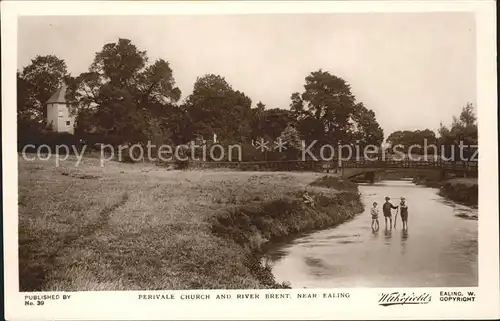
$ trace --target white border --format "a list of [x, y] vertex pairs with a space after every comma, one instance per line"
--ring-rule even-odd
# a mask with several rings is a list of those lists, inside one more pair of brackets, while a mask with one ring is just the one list
[[[495, 1], [480, 0], [476, 1], [403, 1], [295, 2], [276, 1], [262, 2], [235, 2], [231, 1], [209, 2], [125, 2], [29, 1], [1, 2], [2, 48], [2, 109], [4, 257], [5, 303], [6, 319], [86, 319], [90, 320], [119, 319], [295, 319], [382, 319], [389, 318], [448, 319], [499, 318], [499, 236], [497, 146], [496, 26]], [[47, 301], [43, 307], [24, 307], [24, 293], [19, 293], [18, 280], [17, 234], [18, 230], [17, 211], [17, 169], [16, 138], [16, 85], [15, 74], [17, 66], [17, 16], [22, 15], [131, 15], [294, 13], [429, 12], [431, 11], [451, 11], [472, 12], [476, 13], [477, 33], [477, 96], [480, 145], [479, 193], [479, 287], [474, 289], [478, 300], [474, 303], [447, 303], [438, 301], [440, 288], [429, 288], [401, 289], [420, 293], [429, 291], [435, 300], [425, 305], [382, 307], [376, 304], [381, 293], [393, 289], [337, 289], [337, 292], [350, 292], [350, 299], [300, 301], [294, 300], [271, 301], [267, 300], [189, 301], [138, 301], [138, 293], [152, 293], [151, 291], [105, 292], [74, 292], [70, 301]], [[207, 293], [235, 293], [235, 291], [197, 291]], [[178, 296], [187, 291], [164, 291], [160, 293], [174, 293]], [[334, 291], [317, 289], [306, 291], [318, 293]], [[239, 292], [265, 293], [270, 291], [246, 291]], [[297, 290], [286, 290], [293, 294], [305, 291]]]

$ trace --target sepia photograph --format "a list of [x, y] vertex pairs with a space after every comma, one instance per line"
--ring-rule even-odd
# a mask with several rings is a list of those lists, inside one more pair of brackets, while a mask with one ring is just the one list
[[498, 222], [498, 210], [480, 202], [479, 174], [497, 142], [484, 142], [482, 109], [497, 110], [480, 97], [478, 19], [473, 11], [381, 12], [299, 12], [232, 14], [169, 14], [165, 11], [147, 14], [73, 14], [21, 15], [17, 16], [16, 77], [11, 119], [10, 150], [2, 154], [17, 152], [17, 185], [4, 186], [17, 196], [16, 235], [11, 254], [17, 257], [15, 282], [24, 305], [47, 305], [80, 293], [137, 292], [136, 299], [165, 304], [171, 299], [191, 302], [222, 299], [261, 300], [304, 300], [351, 300], [355, 289], [378, 289], [375, 306], [437, 304], [474, 304], [475, 292], [463, 291], [480, 286], [479, 221]]

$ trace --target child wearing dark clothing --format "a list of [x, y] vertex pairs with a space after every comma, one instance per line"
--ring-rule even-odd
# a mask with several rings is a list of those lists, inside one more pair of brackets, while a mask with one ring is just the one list
[[390, 198], [389, 197], [385, 197], [385, 201], [386, 201], [383, 205], [383, 212], [385, 219], [385, 225], [387, 229], [387, 221], [389, 218], [390, 222], [389, 226], [392, 228], [392, 215], [391, 210], [393, 209], [397, 209], [398, 207], [399, 206], [395, 206], [389, 202], [390, 200]]
[[400, 206], [400, 214], [402, 222], [402, 226], [404, 230], [408, 228], [408, 206], [407, 206], [405, 198], [403, 198], [405, 197], [401, 198]]

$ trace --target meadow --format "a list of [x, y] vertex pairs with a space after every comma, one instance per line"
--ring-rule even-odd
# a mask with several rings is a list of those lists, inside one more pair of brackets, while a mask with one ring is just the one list
[[[29, 161], [19, 158], [19, 267], [21, 291], [44, 291], [196, 289], [262, 288], [284, 286], [275, 283], [269, 268], [261, 265], [258, 256], [261, 245], [277, 237], [337, 224], [363, 210], [358, 195], [351, 185], [348, 190], [337, 189], [321, 184], [324, 174], [309, 172], [243, 172], [220, 169], [216, 170], [170, 170], [151, 164], [127, 164], [110, 161], [100, 168], [98, 159], [87, 158], [76, 168], [70, 158], [56, 167], [53, 159]], [[302, 201], [304, 190], [311, 194], [316, 203], [314, 208]]]

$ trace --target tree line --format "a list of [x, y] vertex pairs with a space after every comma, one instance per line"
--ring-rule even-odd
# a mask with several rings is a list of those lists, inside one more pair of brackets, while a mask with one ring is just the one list
[[[473, 157], [474, 153], [478, 150], [478, 134], [477, 119], [474, 106], [468, 102], [462, 109], [459, 116], [453, 116], [451, 124], [447, 126], [441, 122], [437, 134], [433, 131], [429, 129], [412, 131], [407, 130], [393, 132], [387, 137], [386, 142], [392, 147], [399, 145], [404, 146], [399, 150], [407, 152], [410, 146], [420, 145], [420, 147], [414, 147], [410, 152], [421, 155], [425, 153], [432, 155], [435, 153], [435, 147], [431, 147], [436, 145], [438, 154], [442, 154], [446, 157], [451, 157], [453, 154], [458, 156], [460, 144], [464, 145], [463, 150], [464, 156], [468, 158]], [[428, 148], [426, 151], [424, 143], [425, 141]]]
[[[194, 141], [200, 144], [213, 144], [214, 133], [220, 145], [238, 144], [242, 147], [245, 160], [271, 160], [298, 157], [299, 141], [317, 141], [318, 148], [323, 144], [357, 144], [363, 147], [369, 144], [380, 146], [385, 134], [376, 119], [375, 113], [357, 100], [346, 80], [327, 71], [317, 70], [306, 76], [303, 92], [291, 93], [289, 109], [269, 108], [261, 101], [253, 105], [251, 98], [231, 85], [224, 76], [213, 74], [202, 75], [196, 79], [191, 93], [181, 101], [182, 92], [176, 85], [173, 71], [168, 61], [163, 59], [150, 62], [146, 51], [140, 50], [129, 39], [118, 39], [118, 41], [106, 44], [95, 56], [87, 71], [75, 76], [69, 74], [64, 60], [52, 55], [34, 57], [30, 64], [17, 73], [18, 139], [19, 146], [43, 141], [61, 135], [52, 132], [46, 121], [46, 102], [63, 83], [67, 85], [66, 99], [69, 104], [70, 113], [76, 117], [75, 134], [70, 137], [75, 141], [116, 145], [131, 144], [162, 144], [179, 145]], [[287, 142], [287, 152], [281, 153], [271, 150], [263, 153], [255, 149], [254, 142], [258, 140], [273, 141], [279, 138]], [[469, 121], [461, 118], [447, 131], [443, 125], [440, 137], [451, 137], [459, 131], [472, 136]], [[394, 133], [387, 138], [393, 143], [408, 136]]]

